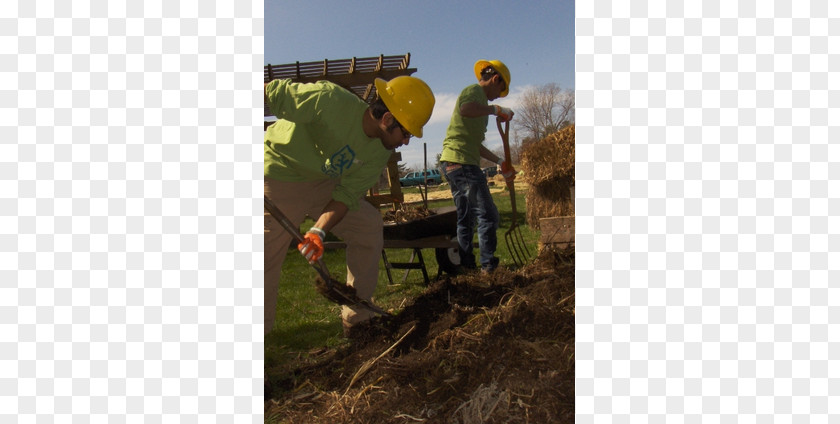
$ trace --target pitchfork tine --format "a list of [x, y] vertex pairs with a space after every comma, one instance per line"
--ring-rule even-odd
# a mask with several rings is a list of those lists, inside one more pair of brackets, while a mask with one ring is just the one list
[[[507, 186], [510, 192], [512, 216], [512, 224], [505, 234], [505, 241], [509, 252], [510, 252], [516, 266], [519, 267], [523, 266], [526, 258], [530, 257], [530, 251], [528, 250], [517, 221], [516, 201], [514, 185], [512, 181], [506, 180]], [[509, 121], [506, 121], [503, 130], [501, 120], [497, 117], [497, 124], [503, 143], [505, 157], [505, 161], [510, 165], [511, 159], [509, 143]]]

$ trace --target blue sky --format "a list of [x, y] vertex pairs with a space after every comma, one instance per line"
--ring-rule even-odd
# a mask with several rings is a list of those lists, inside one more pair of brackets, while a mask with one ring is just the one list
[[[463, 88], [476, 82], [472, 65], [479, 59], [499, 59], [510, 69], [512, 84], [508, 97], [491, 102], [516, 109], [519, 96], [526, 87], [555, 83], [565, 89], [574, 89], [574, 0], [502, 1], [437, 1], [349, 1], [329, 0], [283, 1], [265, 0], [265, 63], [277, 64], [384, 55], [400, 55], [411, 53], [410, 67], [418, 69], [413, 75], [424, 80], [436, 95], [436, 108], [430, 121], [424, 128], [424, 137], [398, 149], [407, 165], [418, 168], [422, 167], [424, 141], [431, 167], [440, 151], [455, 99]], [[492, 150], [501, 149], [501, 139], [491, 117], [485, 145]]]

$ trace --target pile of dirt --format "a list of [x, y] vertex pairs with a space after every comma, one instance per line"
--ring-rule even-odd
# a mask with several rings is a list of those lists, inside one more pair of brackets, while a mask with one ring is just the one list
[[574, 252], [545, 249], [534, 262], [515, 272], [501, 268], [489, 276], [474, 274], [438, 280], [412, 303], [389, 320], [376, 318], [362, 331], [354, 333], [352, 345], [305, 358], [280, 370], [271, 370], [265, 408], [267, 422], [311, 423], [397, 423], [416, 422], [439, 423], [561, 423], [574, 421]]

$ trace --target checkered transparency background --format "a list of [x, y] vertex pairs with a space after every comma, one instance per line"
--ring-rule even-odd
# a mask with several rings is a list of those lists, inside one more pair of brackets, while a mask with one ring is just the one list
[[840, 297], [840, 28], [840, 3], [827, 0], [796, 2], [755, 0], [687, 2], [608, 1], [578, 2], [576, 11], [577, 157], [577, 422], [726, 423], [802, 422], [819, 423], [840, 422]]
[[[805, 2], [695, 2], [599, 1], [577, 3], [577, 318], [578, 422], [837, 422], [840, 407], [840, 364], [828, 359], [840, 357], [840, 283], [840, 129], [840, 5], [826, 0]], [[4, 2], [0, 20], [0, 422], [250, 422], [262, 419], [262, 318], [261, 156], [252, 143], [261, 137], [262, 2], [100, 2]]]
[[263, 37], [262, 1], [35, 2], [20, 0], [3, 2], [0, 17], [0, 422], [194, 423], [260, 421], [262, 413], [262, 265], [261, 156], [255, 144], [263, 132], [260, 125]]

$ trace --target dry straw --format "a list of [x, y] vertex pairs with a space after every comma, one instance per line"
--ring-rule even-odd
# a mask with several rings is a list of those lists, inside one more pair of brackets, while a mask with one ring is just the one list
[[531, 228], [539, 229], [539, 219], [547, 217], [574, 216], [574, 199], [573, 190], [575, 179], [575, 126], [569, 126], [525, 147], [521, 155], [524, 180], [531, 186], [526, 195], [526, 221]]
[[569, 126], [545, 137], [541, 140], [525, 146], [521, 155], [521, 165], [524, 171], [524, 180], [532, 186], [537, 186], [552, 182], [559, 179], [570, 179], [574, 182], [575, 160], [575, 126]]

